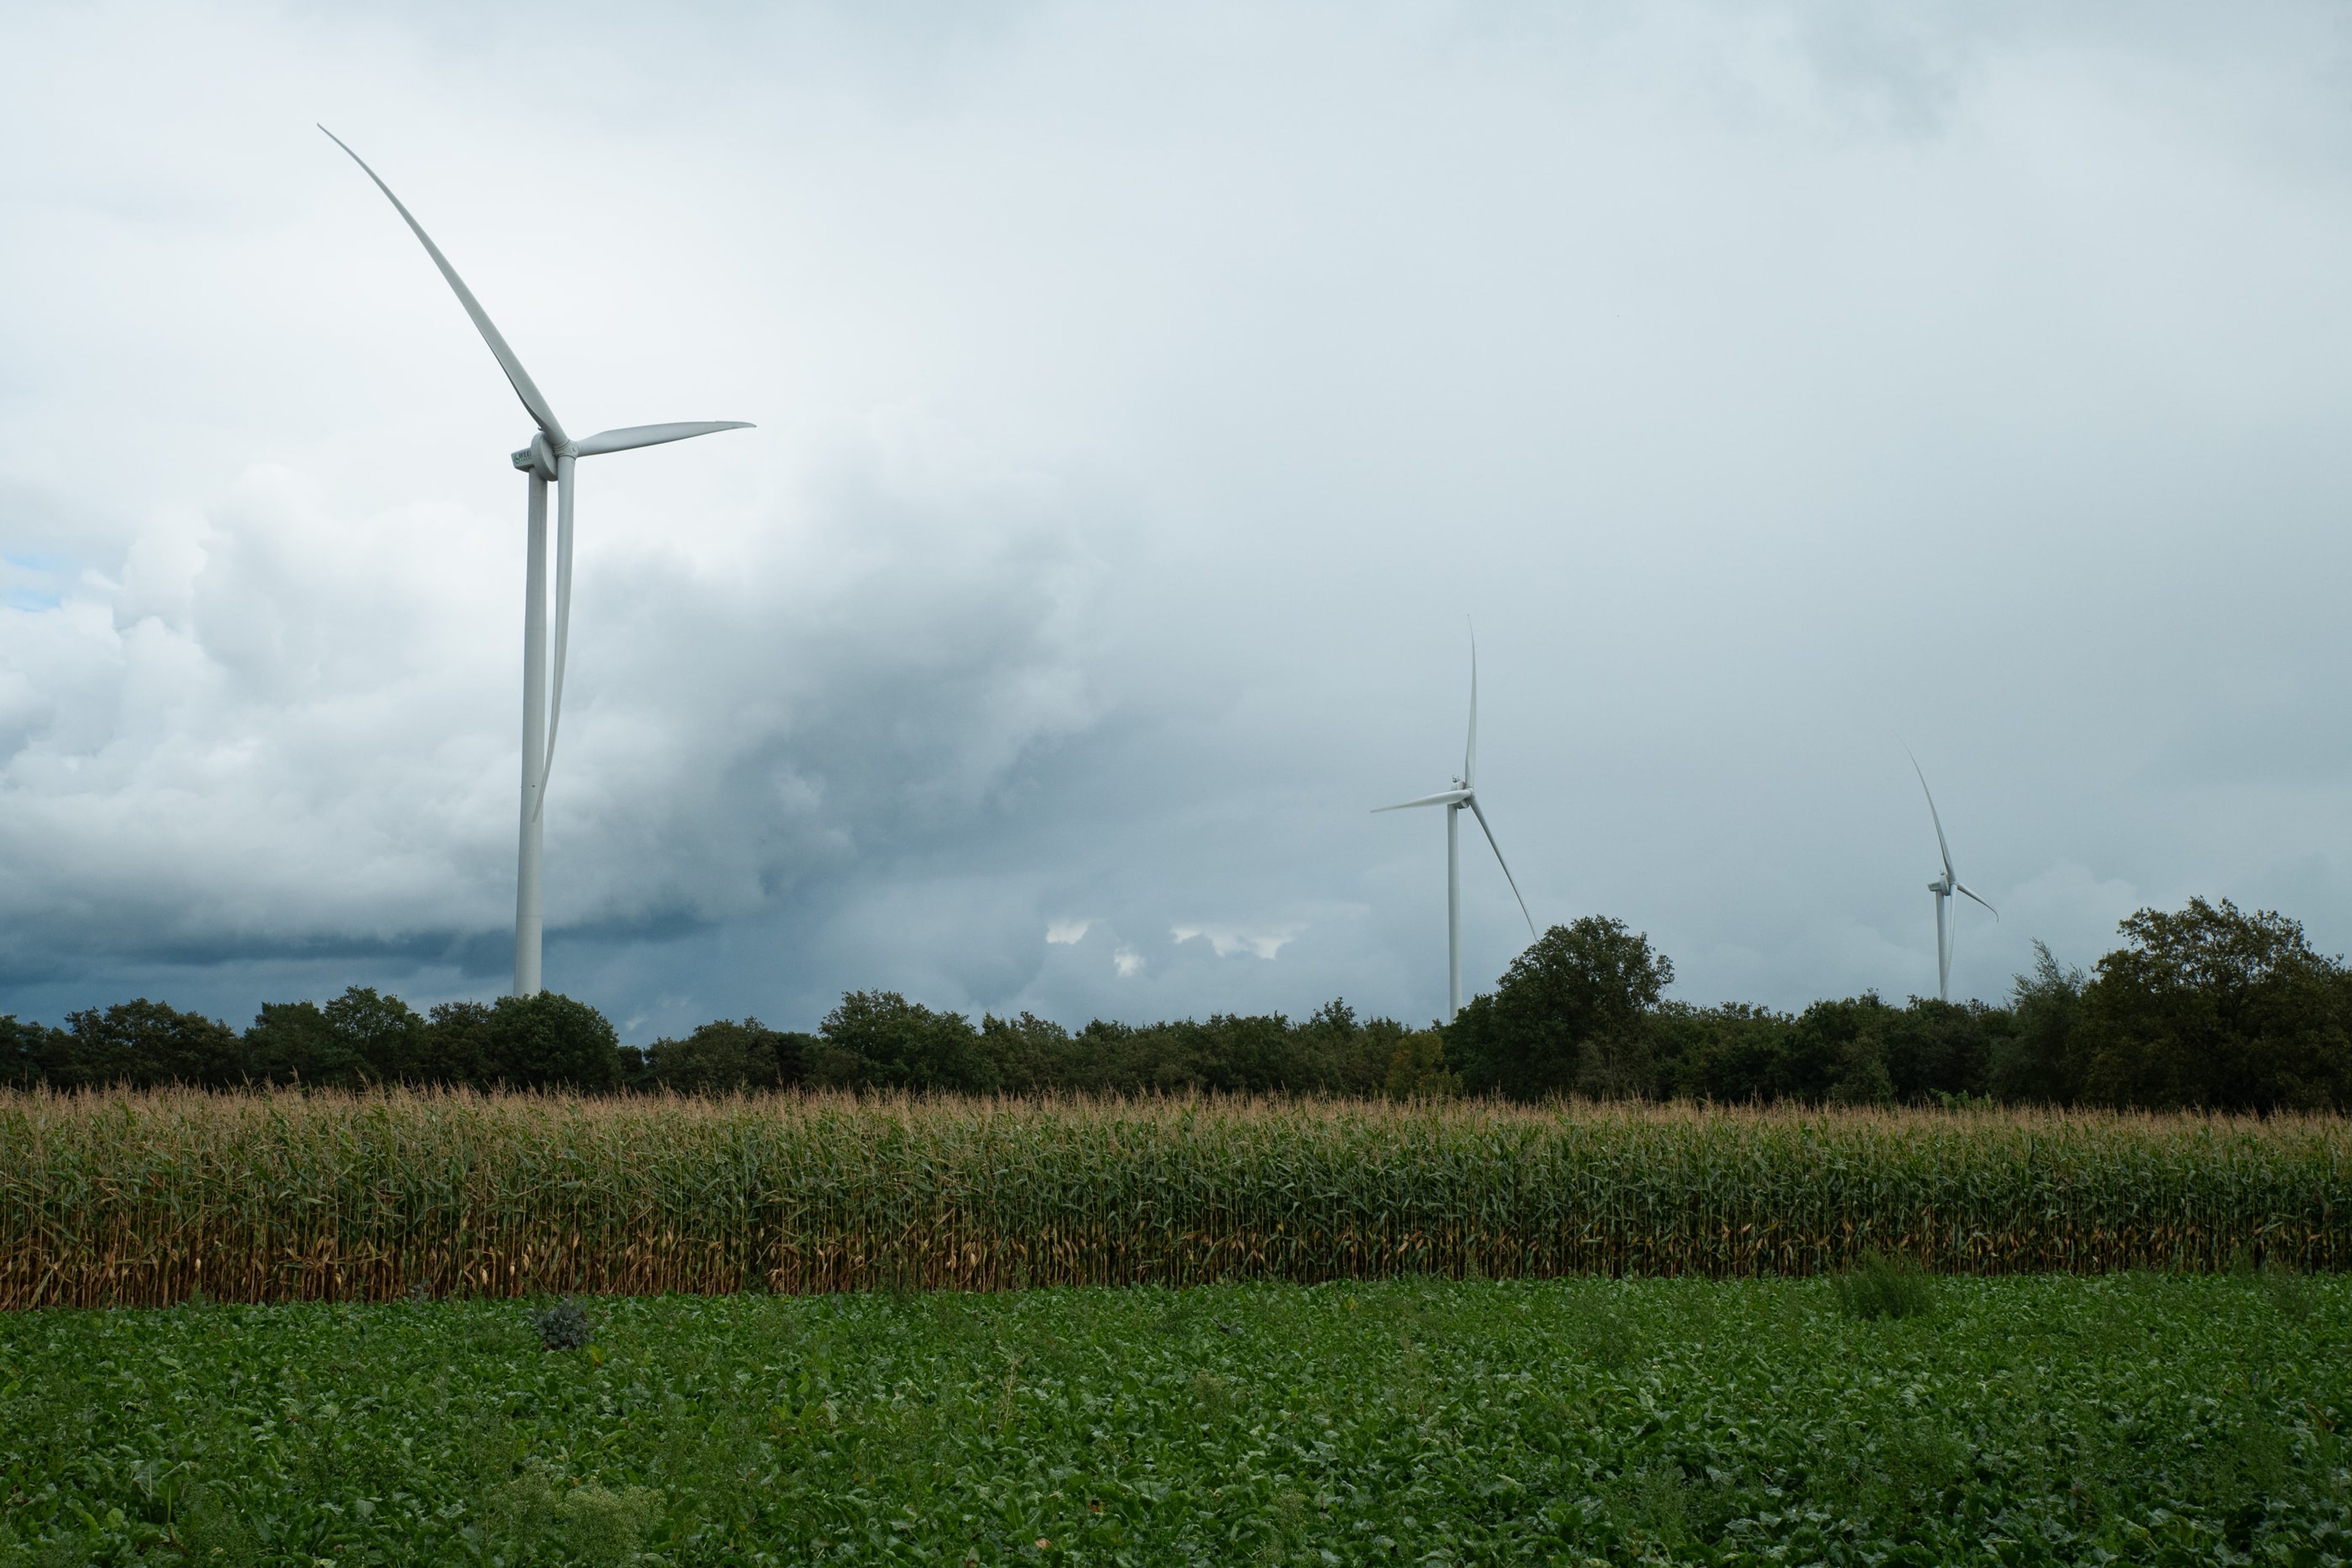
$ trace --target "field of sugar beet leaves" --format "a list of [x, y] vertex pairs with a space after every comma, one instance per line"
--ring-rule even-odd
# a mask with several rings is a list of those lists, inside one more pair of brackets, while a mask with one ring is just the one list
[[1913, 1316], [1863, 1317], [1840, 1280], [1449, 1282], [586, 1300], [591, 1343], [551, 1350], [514, 1300], [32, 1311], [0, 1317], [0, 1563], [2332, 1563], [2352, 1557], [2352, 1285], [2344, 1278], [2244, 1273], [1937, 1280]]

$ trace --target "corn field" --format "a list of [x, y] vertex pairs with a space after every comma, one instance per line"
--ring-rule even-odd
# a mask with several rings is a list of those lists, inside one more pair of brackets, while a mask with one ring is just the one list
[[162, 1305], [184, 1300], [380, 1300], [412, 1293], [491, 1295], [1022, 1288], [1256, 1279], [1309, 1281], [1400, 1275], [1806, 1274], [1838, 1268], [1865, 1247], [1903, 1253], [1946, 1273], [2217, 1268], [2242, 1257], [2332, 1271], [2352, 1262], [2352, 1126], [2336, 1118], [2251, 1120], [2063, 1113], [1803, 1110], [1184, 1100], [979, 1100], [815, 1094], [712, 1100], [419, 1093], [247, 1095], [164, 1091], [0, 1095], [0, 1307]]

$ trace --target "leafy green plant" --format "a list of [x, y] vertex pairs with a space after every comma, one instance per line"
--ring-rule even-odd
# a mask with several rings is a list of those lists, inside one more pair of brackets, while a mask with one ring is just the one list
[[1637, 1355], [1640, 1348], [1640, 1335], [1621, 1311], [1604, 1305], [1591, 1313], [1579, 1327], [1574, 1341], [1595, 1365], [1612, 1372], [1623, 1367]]
[[569, 1351], [587, 1348], [593, 1340], [593, 1323], [578, 1302], [567, 1296], [541, 1309], [526, 1310], [526, 1318], [546, 1349], [552, 1351]]
[[1861, 1321], [1919, 1317], [1930, 1313], [1936, 1305], [1936, 1283], [1914, 1260], [1902, 1254], [1888, 1255], [1870, 1248], [1833, 1282], [1840, 1309], [1846, 1317]]
[[2262, 1270], [2262, 1280], [2264, 1290], [2273, 1308], [2282, 1317], [2297, 1322], [2309, 1316], [2315, 1304], [2315, 1292], [2306, 1278], [2284, 1258], [2273, 1257]]
[[[2352, 1279], [2302, 1276], [2314, 1309], [2300, 1321], [2270, 1312], [2259, 1279], [2158, 1275], [1940, 1279], [1934, 1332], [1898, 1332], [1831, 1310], [1831, 1289], [1804, 1282], [1644, 1279], [1202, 1286], [1193, 1332], [1154, 1333], [1171, 1301], [1158, 1289], [596, 1299], [604, 1360], [540, 1353], [515, 1303], [456, 1293], [427, 1307], [318, 1303], [176, 1311], [0, 1313], [0, 1476], [16, 1478], [0, 1518], [0, 1563], [501, 1563], [509, 1568], [902, 1562], [1289, 1563], [1796, 1561], [2000, 1565], [2025, 1538], [2034, 1563], [2295, 1563], [2343, 1557], [2342, 1451], [2326, 1425], [2352, 1406], [2352, 1365], [2338, 1340]], [[1609, 1317], [1639, 1328], [1639, 1354], [1603, 1366], [1587, 1339]], [[2112, 1348], [2084, 1332], [2111, 1316]]]
[[1160, 1314], [1155, 1326], [1159, 1332], [1169, 1335], [1181, 1335], [1191, 1332], [1198, 1326], [1201, 1297], [1197, 1291], [1180, 1291], [1171, 1293], [1166, 1309]]

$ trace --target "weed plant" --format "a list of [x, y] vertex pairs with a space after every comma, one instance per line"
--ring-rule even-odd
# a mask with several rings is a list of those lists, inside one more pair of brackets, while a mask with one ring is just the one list
[[2265, 1291], [2274, 1310], [2283, 1318], [2292, 1321], [2299, 1321], [2307, 1317], [2314, 1309], [2316, 1294], [2307, 1277], [2283, 1261], [2274, 1260], [2264, 1268], [2262, 1278]]
[[593, 1338], [593, 1326], [586, 1311], [575, 1300], [566, 1296], [543, 1308], [528, 1310], [525, 1317], [546, 1350], [570, 1351], [588, 1348]]
[[1935, 1282], [1912, 1259], [1898, 1254], [1891, 1257], [1874, 1249], [1865, 1252], [1852, 1268], [1833, 1279], [1838, 1305], [1846, 1317], [1860, 1321], [1924, 1317], [1932, 1312], [1936, 1302]]

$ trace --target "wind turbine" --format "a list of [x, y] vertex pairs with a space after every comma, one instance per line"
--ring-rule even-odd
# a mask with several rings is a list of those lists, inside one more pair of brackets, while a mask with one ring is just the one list
[[1374, 808], [1375, 813], [1429, 806], [1445, 807], [1448, 890], [1448, 996], [1445, 1022], [1453, 1022], [1462, 1005], [1461, 952], [1461, 906], [1458, 816], [1465, 808], [1475, 816], [1511, 887], [1533, 938], [1537, 934], [1530, 916], [1474, 794], [1477, 731], [1475, 639], [1472, 645], [1469, 725], [1464, 771], [1451, 789], [1393, 805]]
[[1911, 758], [1930, 807], [1943, 863], [1943, 876], [1927, 886], [1935, 896], [1939, 981], [1938, 1000], [1948, 1001], [1948, 981], [1952, 954], [1952, 942], [1956, 933], [1956, 919], [1948, 921], [1947, 905], [1954, 893], [1962, 894], [1979, 903], [1999, 919], [1998, 912], [1987, 900], [1958, 881], [1937, 811], [1921, 769], [1915, 756]]
[[[615, 428], [576, 441], [569, 437], [541, 393], [466, 284], [408, 209], [357, 153], [320, 125], [321, 132], [351, 156], [392, 204], [421, 243], [484, 339], [538, 428], [527, 447], [511, 454], [512, 465], [529, 474], [521, 791], [515, 948], [514, 994], [527, 997], [541, 990], [543, 805], [560, 715], [565, 667], [572, 567], [574, 479], [576, 459], [751, 426], [744, 422], [687, 422]], [[547, 487], [551, 480], [559, 489], [552, 698], [549, 689], [547, 660]]]

